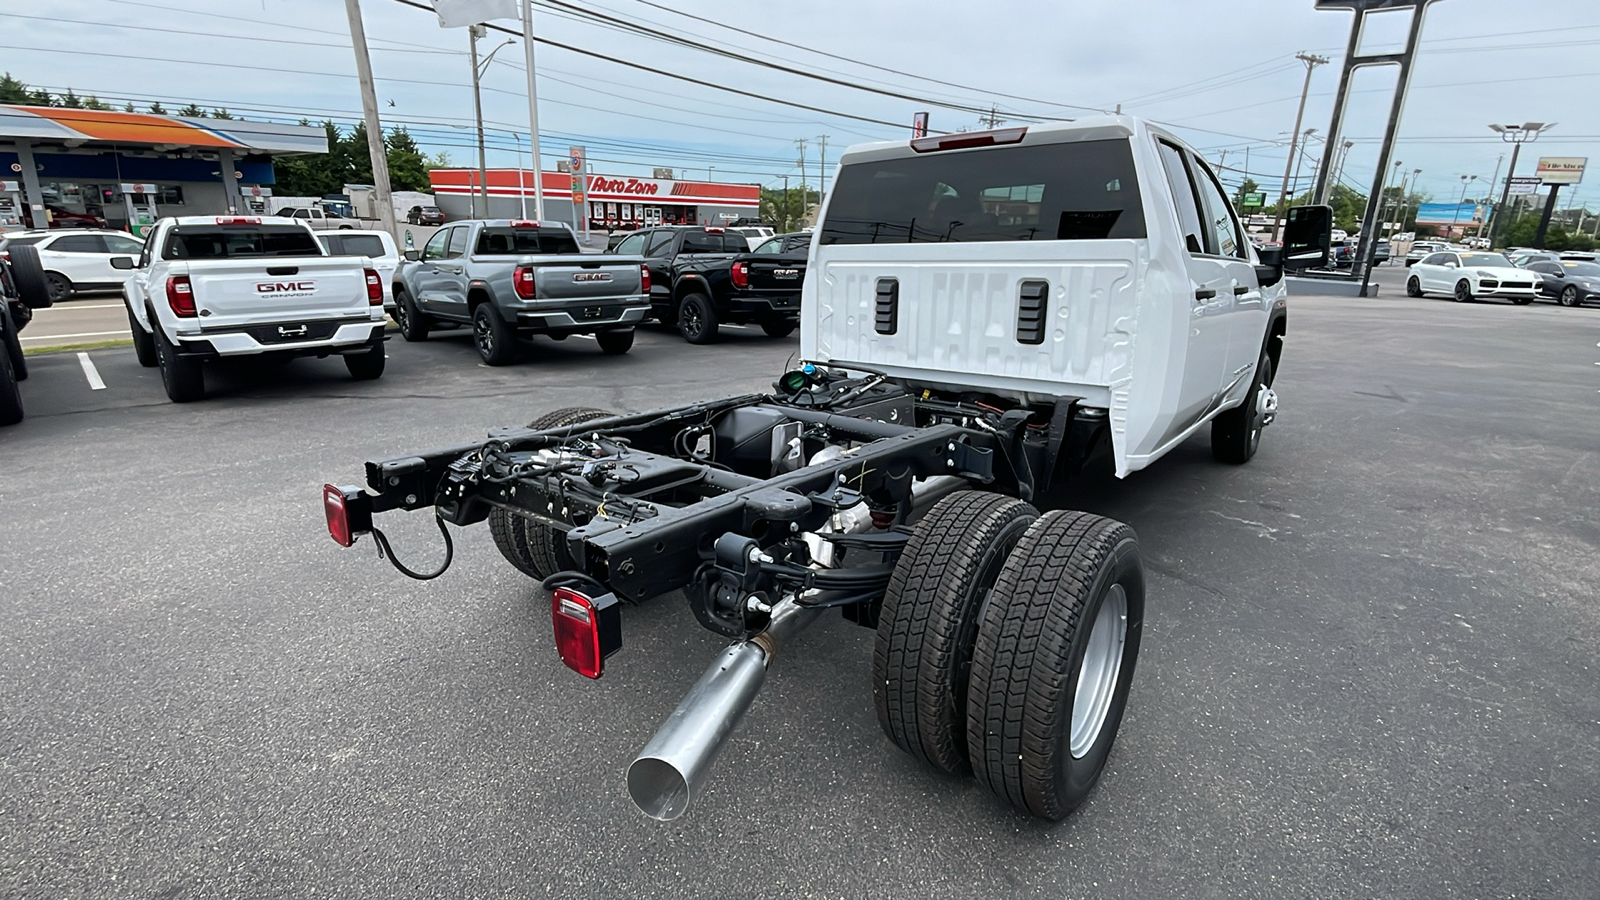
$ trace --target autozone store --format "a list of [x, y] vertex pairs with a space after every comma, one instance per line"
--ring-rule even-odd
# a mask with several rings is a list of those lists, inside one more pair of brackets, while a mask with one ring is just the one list
[[[648, 224], [723, 224], [741, 218], [756, 218], [759, 214], [759, 185], [636, 178], [625, 176], [587, 175], [588, 218], [590, 231], [628, 230]], [[533, 171], [517, 169], [490, 169], [487, 173], [489, 218], [532, 218], [534, 209]], [[469, 218], [473, 216], [473, 196], [478, 190], [479, 174], [477, 169], [434, 169], [430, 175], [436, 203], [449, 220]], [[581, 222], [574, 217], [571, 174], [545, 171], [542, 175], [546, 220], [567, 222], [581, 229]]]

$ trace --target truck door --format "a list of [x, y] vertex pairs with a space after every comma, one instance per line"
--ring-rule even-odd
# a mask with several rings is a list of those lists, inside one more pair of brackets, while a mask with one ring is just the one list
[[1186, 262], [1190, 291], [1184, 296], [1173, 299], [1189, 306], [1187, 348], [1176, 414], [1170, 432], [1162, 437], [1163, 443], [1199, 421], [1220, 401], [1220, 386], [1229, 351], [1226, 313], [1233, 299], [1234, 276], [1230, 259], [1210, 250], [1218, 249], [1203, 221], [1197, 181], [1184, 152], [1178, 147], [1163, 140], [1159, 142], [1159, 151], [1176, 207], [1187, 250]]
[[467, 281], [466, 266], [469, 240], [473, 228], [468, 225], [459, 225], [451, 228], [444, 255], [437, 263], [438, 276], [437, 301], [441, 314], [464, 320], [467, 316]]
[[441, 228], [431, 236], [423, 248], [417, 265], [411, 270], [410, 285], [415, 294], [415, 300], [421, 309], [431, 312], [443, 312], [443, 305], [439, 299], [441, 275], [438, 265], [445, 255], [451, 228]]
[[676, 310], [672, 308], [672, 263], [681, 232], [670, 230], [658, 230], [649, 233], [642, 251], [651, 274], [651, 300], [653, 310], [662, 321], [675, 320]]
[[1223, 266], [1228, 290], [1217, 297], [1217, 318], [1221, 320], [1228, 335], [1226, 359], [1221, 374], [1219, 400], [1237, 399], [1247, 390], [1264, 345], [1269, 310], [1250, 256], [1250, 250], [1219, 181], [1203, 160], [1191, 153], [1186, 155], [1200, 193], [1201, 210], [1205, 217], [1205, 249]]

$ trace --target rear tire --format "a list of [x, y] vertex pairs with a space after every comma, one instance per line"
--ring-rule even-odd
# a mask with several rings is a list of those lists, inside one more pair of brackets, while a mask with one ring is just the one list
[[[517, 569], [530, 577], [541, 580], [551, 574], [571, 567], [573, 563], [565, 546], [565, 534], [542, 522], [512, 511], [496, 507], [490, 511], [488, 519], [492, 536], [498, 550]], [[567, 407], [548, 412], [531, 421], [527, 427], [536, 430], [554, 429], [615, 415], [609, 411], [584, 407]]]
[[1469, 302], [1473, 300], [1470, 283], [1466, 280], [1462, 279], [1455, 285], [1453, 293], [1453, 299], [1457, 302]]
[[409, 342], [417, 342], [427, 340], [429, 333], [429, 324], [426, 318], [416, 307], [408, 292], [401, 290], [395, 290], [395, 307], [394, 315], [402, 337]]
[[200, 359], [179, 357], [174, 346], [158, 327], [155, 337], [163, 385], [170, 400], [175, 403], [192, 402], [203, 398], [205, 393], [203, 368]]
[[4, 332], [4, 351], [11, 361], [13, 377], [18, 382], [25, 381], [28, 376], [27, 362], [20, 343], [19, 330], [9, 308], [5, 306], [4, 302], [0, 300], [0, 314], [4, 320], [0, 327]]
[[25, 417], [18, 382], [10, 353], [2, 353], [0, 357], [0, 427], [19, 423]]
[[962, 490], [941, 500], [919, 521], [890, 578], [879, 616], [873, 660], [873, 690], [878, 721], [886, 736], [902, 750], [952, 775], [967, 772], [967, 688], [979, 613], [1011, 551], [1039, 512], [1029, 503], [1002, 495]]
[[977, 779], [1019, 811], [1055, 822], [1067, 816], [1085, 800], [1103, 771], [1125, 709], [1140, 643], [1144, 605], [1144, 582], [1137, 537], [1128, 525], [1084, 512], [1055, 511], [1044, 514], [1029, 527], [1007, 559], [981, 615], [968, 694], [968, 751]]
[[515, 332], [509, 327], [492, 302], [483, 302], [472, 312], [474, 344], [484, 362], [491, 366], [503, 366], [515, 362], [517, 354]]
[[137, 360], [140, 366], [148, 368], [159, 366], [159, 358], [153, 335], [146, 331], [138, 321], [130, 307], [128, 311], [129, 326], [132, 336], [132, 341]]
[[619, 355], [627, 353], [632, 347], [634, 340], [634, 329], [629, 329], [625, 331], [614, 331], [600, 332], [596, 334], [596, 340], [601, 350], [608, 355]]
[[1211, 426], [1211, 444], [1214, 458], [1220, 462], [1235, 465], [1241, 465], [1250, 461], [1257, 452], [1265, 422], [1260, 407], [1260, 395], [1263, 390], [1269, 390], [1273, 376], [1272, 359], [1264, 349], [1244, 401], [1239, 406], [1215, 416]]
[[1423, 296], [1423, 292], [1418, 277], [1412, 276], [1406, 281], [1406, 293], [1408, 297], [1419, 298]]
[[680, 302], [676, 318], [678, 330], [689, 343], [701, 345], [713, 342], [717, 337], [719, 325], [715, 311], [709, 297], [702, 293], [692, 292], [684, 296]]
[[26, 307], [33, 309], [47, 308], [52, 305], [50, 288], [36, 247], [29, 245], [16, 245], [9, 248], [11, 272], [19, 298]]
[[760, 327], [771, 338], [785, 338], [792, 334], [796, 328], [798, 323], [792, 320], [764, 321]]
[[374, 380], [382, 376], [385, 367], [386, 357], [384, 345], [380, 342], [367, 351], [359, 354], [344, 354], [344, 362], [352, 378], [356, 380]]

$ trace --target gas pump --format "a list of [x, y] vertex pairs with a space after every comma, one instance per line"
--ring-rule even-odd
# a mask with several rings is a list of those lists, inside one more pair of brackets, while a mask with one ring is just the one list
[[271, 195], [271, 189], [256, 185], [246, 185], [239, 188], [243, 203], [245, 212], [250, 215], [261, 216], [267, 215], [267, 200]]
[[20, 185], [18, 181], [0, 181], [0, 227], [14, 227], [22, 225], [21, 211], [22, 203]]
[[[136, 237], [145, 238], [158, 217], [155, 198], [160, 189], [156, 184], [134, 183], [123, 183], [119, 185], [122, 192], [127, 213], [128, 231]], [[135, 195], [141, 197], [139, 201], [135, 201]]]

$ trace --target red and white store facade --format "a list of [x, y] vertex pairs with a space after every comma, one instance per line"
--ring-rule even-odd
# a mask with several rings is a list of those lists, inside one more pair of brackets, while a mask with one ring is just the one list
[[[627, 230], [649, 224], [725, 224], [740, 218], [759, 217], [759, 185], [652, 179], [622, 176], [589, 175], [586, 182], [590, 230]], [[534, 217], [533, 171], [513, 169], [490, 169], [487, 173], [489, 200], [488, 218], [521, 218], [525, 200], [527, 218]], [[480, 175], [476, 169], [433, 169], [429, 175], [437, 204], [448, 220], [471, 218]], [[567, 222], [581, 229], [581, 223], [573, 217], [572, 175], [546, 171], [542, 175], [546, 220]]]

